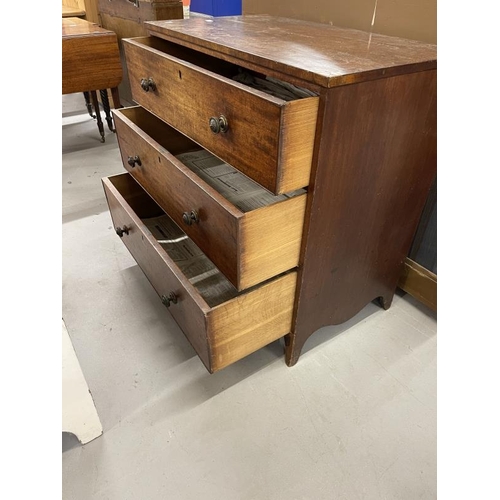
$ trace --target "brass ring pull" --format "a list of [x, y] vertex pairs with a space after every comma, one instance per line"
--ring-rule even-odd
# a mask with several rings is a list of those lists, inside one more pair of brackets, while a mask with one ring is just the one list
[[221, 115], [217, 118], [218, 117], [210, 117], [209, 121], [209, 125], [212, 132], [216, 134], [220, 133], [220, 132], [224, 133], [228, 131], [229, 126], [227, 118], [223, 115]]

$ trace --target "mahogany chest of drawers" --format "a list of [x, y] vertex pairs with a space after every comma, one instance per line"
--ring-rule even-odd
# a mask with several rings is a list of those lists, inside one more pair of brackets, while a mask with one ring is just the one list
[[307, 338], [321, 327], [345, 322], [376, 298], [385, 309], [389, 307], [428, 192], [436, 174], [436, 47], [424, 43], [318, 24], [264, 16], [241, 16], [146, 22], [149, 36], [123, 40], [133, 100], [139, 105], [115, 111], [115, 122], [125, 173], [102, 179], [115, 229], [210, 372], [217, 371], [284, 336], [286, 364], [294, 365]]

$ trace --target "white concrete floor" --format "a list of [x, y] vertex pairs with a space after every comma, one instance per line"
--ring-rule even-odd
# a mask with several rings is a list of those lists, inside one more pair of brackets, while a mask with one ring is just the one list
[[408, 295], [398, 294], [387, 312], [372, 303], [346, 325], [324, 328], [309, 339], [295, 368], [285, 366], [282, 342], [276, 342], [214, 375], [208, 373], [137, 265], [113, 230], [100, 179], [123, 171], [115, 135], [106, 130], [106, 143], [100, 143], [96, 124], [86, 113], [82, 95], [63, 96], [62, 157], [63, 229], [63, 316], [104, 428], [103, 436], [82, 447], [71, 435], [63, 435], [63, 499], [68, 500], [198, 500], [230, 500], [431, 499], [436, 497], [436, 315]]

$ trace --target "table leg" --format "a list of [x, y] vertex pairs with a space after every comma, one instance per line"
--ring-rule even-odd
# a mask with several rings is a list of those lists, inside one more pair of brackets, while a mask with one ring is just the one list
[[92, 91], [90, 92], [92, 101], [96, 114], [98, 128], [101, 136], [101, 142], [105, 142], [105, 139], [104, 128], [101, 116], [99, 107], [99, 103], [97, 97], [96, 91]]
[[84, 95], [86, 107], [90, 117], [95, 118], [95, 115], [93, 115], [92, 110], [92, 106], [90, 98], [90, 95], [88, 91], [84, 91], [83, 93]]
[[113, 87], [115, 88], [111, 88], [111, 91], [113, 103], [115, 109], [118, 109], [123, 107], [121, 104], [118, 89], [117, 87]]
[[103, 106], [108, 127], [111, 132], [115, 132], [114, 128], [113, 127], [113, 122], [111, 114], [109, 101], [108, 96], [107, 89], [101, 89], [100, 92], [101, 99]]

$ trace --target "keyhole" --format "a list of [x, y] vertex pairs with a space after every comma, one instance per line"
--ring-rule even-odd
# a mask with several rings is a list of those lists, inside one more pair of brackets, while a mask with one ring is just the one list
[[182, 74], [180, 70], [179, 71], [179, 79], [182, 79]]

